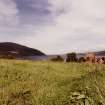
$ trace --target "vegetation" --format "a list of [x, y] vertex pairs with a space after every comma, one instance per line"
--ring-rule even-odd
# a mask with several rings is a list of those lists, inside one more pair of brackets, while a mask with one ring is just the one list
[[67, 55], [66, 62], [76, 62], [77, 60], [77, 56], [75, 52], [71, 52], [73, 53], [68, 53]]
[[59, 56], [49, 59], [52, 61], [56, 62], [60, 61], [59, 62], [65, 61], [64, 60], [61, 56], [57, 55]]
[[86, 62], [86, 61], [84, 57], [80, 57], [78, 60], [78, 62], [83, 63], [81, 62]]
[[16, 57], [12, 55], [7, 55], [9, 54], [5, 55], [0, 55], [0, 59], [16, 59]]
[[60, 62], [62, 63], [56, 62], [39, 62], [12, 60], [0, 60], [0, 105], [105, 105], [105, 65], [88, 64], [84, 63], [66, 63]]

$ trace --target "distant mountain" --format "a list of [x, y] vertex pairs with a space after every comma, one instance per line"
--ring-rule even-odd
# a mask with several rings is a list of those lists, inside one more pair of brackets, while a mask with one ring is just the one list
[[96, 56], [105, 56], [105, 51], [97, 51], [99, 52], [95, 52]]
[[[88, 53], [93, 53], [98, 57], [104, 57], [105, 55], [105, 51], [98, 51], [94, 52], [90, 52]], [[82, 57], [86, 55], [86, 53], [78, 53], [77, 55], [78, 57]]]
[[[105, 56], [105, 51], [97, 51], [95, 52], [91, 52], [89, 53], [93, 53], [97, 56]], [[79, 55], [79, 56], [83, 56], [87, 53], [82, 53], [80, 54]]]
[[[8, 42], [1, 42], [0, 45], [0, 59], [3, 55], [3, 57], [9, 57], [7, 56], [11, 57], [11, 56], [15, 58], [25, 59], [36, 60], [44, 60], [53, 58], [57, 56], [58, 55], [46, 55], [42, 52], [36, 49], [27, 47], [28, 46], [24, 46], [16, 43]], [[105, 51], [98, 51], [96, 52], [91, 52], [94, 53], [97, 57], [100, 56], [98, 57], [102, 56], [105, 56]], [[79, 58], [85, 56], [86, 53], [77, 53], [77, 57]], [[66, 54], [60, 54], [60, 57], [61, 55], [64, 59], [66, 56]]]
[[8, 42], [4, 42], [0, 43], [0, 56], [7, 56], [8, 55], [16, 57], [21, 57], [19, 58], [26, 56], [24, 57], [33, 56], [44, 56], [46, 55], [42, 52], [36, 49], [30, 48], [16, 43]]

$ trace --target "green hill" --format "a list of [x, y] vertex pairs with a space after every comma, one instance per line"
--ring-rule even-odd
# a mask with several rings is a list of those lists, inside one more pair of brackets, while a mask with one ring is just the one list
[[65, 63], [43, 62], [39, 62], [12, 60], [0, 60], [0, 105], [105, 105], [105, 67], [104, 65], [100, 65], [90, 64], [92, 65], [87, 64]]

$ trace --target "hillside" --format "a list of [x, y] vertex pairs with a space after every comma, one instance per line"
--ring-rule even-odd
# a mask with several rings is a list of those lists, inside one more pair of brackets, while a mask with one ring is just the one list
[[0, 55], [5, 55], [3, 56], [7, 55], [11, 55], [17, 57], [31, 56], [39, 56], [46, 55], [40, 51], [36, 49], [31, 48], [21, 45], [15, 43], [7, 42], [2, 42], [4, 43], [0, 43]]
[[105, 105], [105, 65], [97, 65], [91, 64], [93, 65], [83, 64], [70, 63], [64, 64], [66, 63], [42, 62], [23, 61], [9, 60], [0, 60], [0, 105]]

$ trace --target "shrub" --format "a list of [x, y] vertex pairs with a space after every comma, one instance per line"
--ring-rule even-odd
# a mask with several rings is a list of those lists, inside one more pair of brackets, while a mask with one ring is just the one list
[[78, 60], [78, 62], [81, 62], [79, 63], [84, 62], [86, 61], [84, 57], [80, 57]]
[[51, 59], [51, 61], [63, 61], [64, 59], [60, 56], [59, 55], [56, 57]]
[[77, 57], [76, 53], [72, 52], [74, 53], [68, 53], [67, 55], [66, 62], [76, 62], [78, 60]]

